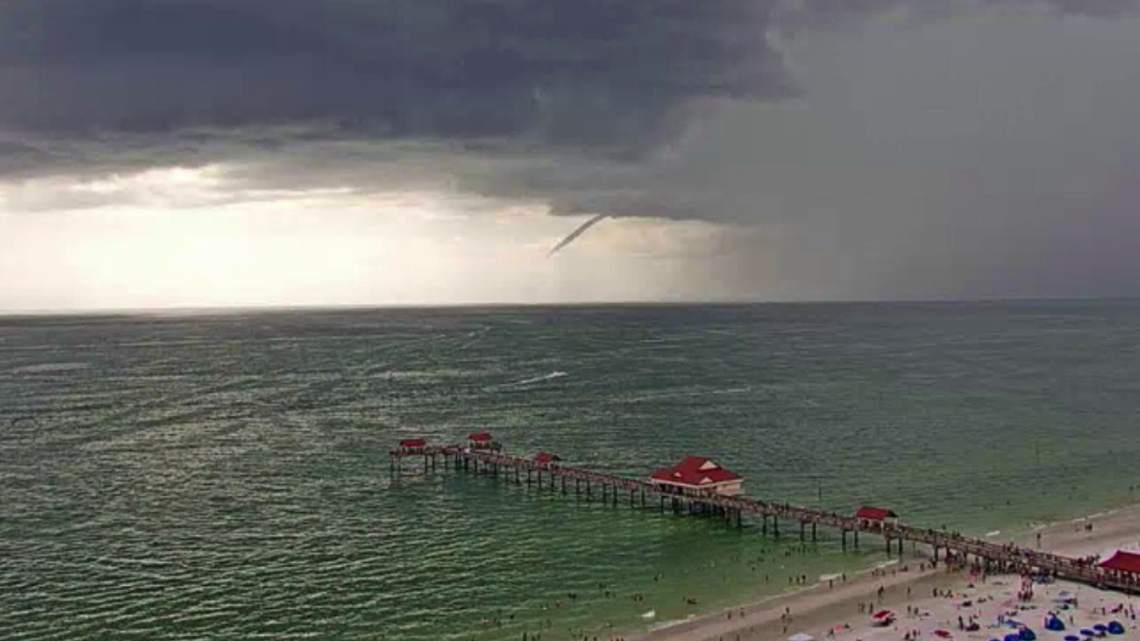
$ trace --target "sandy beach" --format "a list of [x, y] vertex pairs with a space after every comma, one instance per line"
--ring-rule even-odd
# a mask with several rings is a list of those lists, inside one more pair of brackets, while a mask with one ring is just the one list
[[[1140, 609], [1140, 600], [1125, 595], [1061, 581], [1035, 585], [1032, 600], [1018, 601], [1021, 578], [1015, 575], [976, 576], [941, 564], [931, 570], [928, 557], [908, 553], [903, 559], [858, 574], [819, 583], [799, 591], [754, 604], [726, 609], [667, 625], [633, 638], [637, 641], [778, 641], [800, 633], [818, 640], [855, 641], [879, 641], [913, 639], [963, 639], [985, 641], [1018, 631], [998, 620], [1012, 618], [1030, 627], [1042, 639], [1060, 639], [1096, 624], [1120, 620], [1127, 632], [1111, 638], [1140, 639], [1133, 609]], [[1014, 542], [1072, 556], [1107, 555], [1117, 549], [1140, 550], [1140, 504], [1071, 521], [1039, 526]], [[898, 615], [893, 624], [883, 627], [872, 625], [871, 614], [885, 608]], [[1056, 611], [1066, 626], [1065, 632], [1046, 631], [1043, 623], [1049, 611]], [[973, 618], [980, 628], [970, 632], [960, 627], [960, 621], [967, 626]], [[1061, 608], [1063, 599], [1077, 599]], [[1084, 526], [1091, 521], [1091, 532]]]

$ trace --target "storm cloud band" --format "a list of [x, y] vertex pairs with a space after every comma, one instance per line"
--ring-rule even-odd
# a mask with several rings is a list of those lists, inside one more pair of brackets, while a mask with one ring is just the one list
[[573, 0], [374, 0], [17, 0], [0, 6], [0, 123], [8, 129], [57, 133], [80, 133], [101, 130], [149, 133], [196, 127], [242, 128], [247, 126], [318, 121], [356, 135], [377, 138], [421, 138], [460, 141], [509, 138], [537, 144], [576, 147], [639, 147], [650, 144], [668, 129], [676, 109], [700, 98], [774, 98], [792, 90], [778, 55], [765, 38], [770, 3], [751, 0]]
[[[926, 10], [949, 4], [942, 0], [426, 0], [10, 0], [0, 5], [0, 126], [5, 132], [4, 167], [20, 167], [44, 161], [44, 155], [28, 151], [19, 134], [83, 137], [106, 131], [151, 134], [205, 128], [237, 130], [255, 126], [318, 124], [321, 133], [375, 139], [425, 139], [477, 145], [489, 141], [613, 154], [637, 154], [677, 135], [686, 122], [686, 107], [704, 99], [776, 99], [796, 94], [796, 85], [769, 36], [778, 31], [841, 21], [903, 6]], [[1020, 0], [1054, 5], [1066, 11], [1111, 15], [1137, 6], [1135, 0]]]

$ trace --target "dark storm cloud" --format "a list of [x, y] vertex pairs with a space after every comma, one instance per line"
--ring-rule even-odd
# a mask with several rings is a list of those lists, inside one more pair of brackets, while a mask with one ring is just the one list
[[[796, 94], [796, 84], [767, 35], [783, 30], [846, 21], [902, 6], [930, 13], [958, 3], [936, 0], [8, 0], [0, 6], [0, 170], [8, 175], [92, 167], [92, 158], [109, 166], [186, 162], [258, 152], [279, 152], [311, 140], [435, 140], [477, 151], [512, 149], [538, 156], [570, 150], [600, 157], [635, 159], [678, 136], [707, 100], [771, 100]], [[990, 2], [1051, 4], [1065, 11], [1109, 15], [1137, 6], [1137, 0], [990, 0]]]
[[651, 145], [677, 124], [678, 111], [697, 98], [761, 99], [787, 95], [792, 89], [777, 52], [767, 44], [768, 0], [370, 0], [8, 0], [0, 8], [0, 122], [8, 130], [74, 135], [105, 131], [159, 134], [200, 127], [237, 130], [256, 125], [311, 122], [345, 136], [380, 139], [421, 138], [466, 142], [488, 139], [625, 152]]

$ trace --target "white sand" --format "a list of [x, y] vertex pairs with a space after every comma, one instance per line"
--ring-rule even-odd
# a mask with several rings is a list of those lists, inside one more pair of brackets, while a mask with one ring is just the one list
[[[985, 581], [972, 581], [965, 571], [951, 571], [942, 563], [936, 571], [917, 571], [924, 558], [907, 558], [883, 573], [865, 573], [829, 588], [825, 584], [765, 602], [712, 613], [636, 637], [636, 641], [781, 641], [796, 633], [806, 633], [821, 641], [901, 641], [908, 631], [917, 631], [919, 640], [936, 640], [935, 630], [947, 630], [953, 640], [987, 641], [1017, 631], [997, 623], [999, 615], [1010, 615], [1029, 626], [1042, 641], [1062, 641], [1065, 634], [1079, 634], [1079, 629], [1118, 619], [1128, 632], [1107, 639], [1140, 639], [1140, 628], [1130, 613], [1134, 608], [1140, 615], [1140, 599], [1067, 582], [1034, 586], [1034, 599], [1023, 603], [1016, 600], [1021, 578], [1015, 575], [992, 575]], [[1074, 556], [1107, 555], [1116, 549], [1140, 550], [1140, 505], [1092, 516], [1093, 532], [1084, 532], [1083, 523], [1067, 522], [1041, 528], [1041, 549]], [[1049, 632], [1043, 625], [1046, 612], [1057, 608], [1062, 594], [1077, 597], [1079, 607], [1058, 611], [1068, 628], [1063, 632]], [[885, 628], [872, 626], [865, 604], [873, 603], [874, 610], [887, 608], [899, 615], [894, 625]], [[968, 622], [973, 615], [981, 628], [973, 633], [959, 629], [958, 616]], [[1099, 615], [1100, 608], [1110, 609], [1122, 604], [1123, 612]], [[954, 594], [952, 598], [931, 596], [934, 588]], [[1037, 546], [1035, 533], [1017, 542]], [[921, 614], [908, 616], [908, 606]], [[791, 616], [785, 621], [785, 607]]]

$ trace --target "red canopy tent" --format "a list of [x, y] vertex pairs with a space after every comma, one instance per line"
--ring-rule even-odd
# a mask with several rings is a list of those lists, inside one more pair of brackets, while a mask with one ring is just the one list
[[1101, 568], [1110, 570], [1140, 574], [1140, 554], [1123, 551], [1117, 551], [1108, 559], [1098, 564]]
[[423, 439], [404, 439], [399, 442], [399, 446], [403, 448], [422, 448], [426, 446], [426, 441]]
[[875, 613], [872, 617], [872, 623], [877, 626], [887, 626], [894, 622], [895, 616], [893, 612], [889, 610], [882, 610]]

